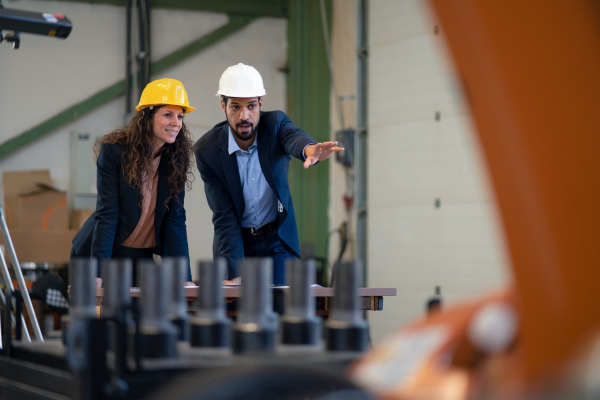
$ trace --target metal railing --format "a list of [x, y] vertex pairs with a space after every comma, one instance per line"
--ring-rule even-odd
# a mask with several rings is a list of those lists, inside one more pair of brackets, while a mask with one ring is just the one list
[[[6, 222], [3, 208], [0, 204], [0, 229], [2, 233], [7, 251], [11, 261], [14, 270], [14, 274], [17, 280], [19, 289], [20, 289], [31, 324], [33, 328], [36, 339], [43, 342], [43, 337], [29, 294], [17, 257]], [[14, 288], [10, 275], [8, 267], [3, 254], [0, 251], [0, 261], [2, 273], [5, 283], [12, 293]], [[21, 315], [24, 335], [27, 341], [31, 341], [23, 315]], [[7, 298], [3, 294], [0, 298], [6, 308], [6, 301], [12, 301], [11, 298]], [[12, 316], [14, 322], [14, 316]]]

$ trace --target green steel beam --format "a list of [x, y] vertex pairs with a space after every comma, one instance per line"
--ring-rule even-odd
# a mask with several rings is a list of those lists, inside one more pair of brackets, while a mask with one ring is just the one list
[[189, 57], [201, 51], [231, 34], [243, 28], [257, 18], [255, 17], [230, 14], [228, 23], [220, 28], [177, 50], [157, 61], [151, 65], [151, 70], [152, 74], [158, 74]]
[[[151, 7], [158, 8], [163, 8], [187, 10], [217, 12], [231, 14], [275, 17], [282, 18], [287, 18], [289, 13], [289, 0], [255, 0], [251, 1], [245, 0], [158, 0], [152, 0]], [[105, 4], [119, 6], [124, 6], [126, 0], [67, 0], [65, 1], [96, 4]]]
[[266, 16], [284, 18], [288, 18], [288, 0], [229, 0], [225, 1], [205, 0], [152, 0], [152, 6], [173, 9], [180, 9], [200, 11], [207, 11], [259, 16]]
[[0, 145], [0, 159], [2, 159], [19, 149], [65, 124], [74, 120], [92, 110], [121, 95], [125, 92], [125, 82], [122, 80], [99, 92], [79, 103], [70, 107], [65, 110], [34, 127], [6, 141]]
[[[125, 0], [65, 0], [65, 1], [77, 3], [101, 4], [104, 4], [118, 6], [124, 6], [125, 4]], [[55, 1], [53, 0], [44, 0], [47, 1]]]
[[[321, 19], [320, 1], [290, 0], [290, 16], [288, 26], [288, 41], [289, 45], [288, 56], [289, 67], [287, 100], [289, 113], [294, 123], [320, 142], [330, 140], [330, 78]], [[329, 162], [334, 162], [331, 159], [305, 170], [301, 162], [293, 161], [290, 166], [289, 180], [294, 202], [301, 245], [306, 242], [314, 245], [314, 255], [318, 258], [327, 259], [328, 244]], [[331, 0], [326, 0], [327, 15], [332, 16]], [[327, 26], [331, 26], [331, 18]]]
[[[35, 140], [76, 119], [102, 105], [124, 94], [125, 90], [125, 80], [122, 80], [97, 93], [77, 104], [72, 106], [38, 125], [0, 144], [0, 160]], [[248, 25], [256, 17], [229, 15], [229, 22], [195, 41], [155, 62], [151, 66], [152, 73], [157, 74], [195, 54]]]

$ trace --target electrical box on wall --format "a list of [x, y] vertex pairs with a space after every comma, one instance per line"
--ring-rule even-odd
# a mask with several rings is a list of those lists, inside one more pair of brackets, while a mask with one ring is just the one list
[[97, 191], [96, 186], [96, 165], [93, 150], [93, 145], [96, 141], [104, 133], [96, 133], [73, 131], [70, 137], [70, 154], [69, 167], [70, 185], [69, 202], [71, 210], [94, 210], [96, 206]]
[[342, 152], [336, 152], [336, 161], [341, 164], [348, 167], [353, 165], [354, 157], [354, 137], [355, 133], [354, 129], [346, 129], [335, 132], [335, 139], [340, 147], [342, 147], [346, 150]]

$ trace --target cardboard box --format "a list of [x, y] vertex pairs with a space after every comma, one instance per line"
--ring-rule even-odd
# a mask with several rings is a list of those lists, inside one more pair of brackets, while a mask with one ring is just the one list
[[28, 170], [26, 171], [12, 171], [3, 173], [6, 221], [9, 229], [24, 229], [48, 231], [53, 231], [57, 230], [64, 231], [68, 230], [68, 210], [66, 193], [51, 186], [50, 170]]
[[[72, 240], [78, 230], [50, 231], [13, 229], [9, 231], [11, 238], [19, 263], [33, 262], [39, 263], [65, 264], [69, 262]], [[0, 234], [0, 244], [4, 244], [5, 242], [2, 234]], [[5, 251], [5, 259], [9, 263], [8, 251]]]
[[94, 211], [95, 210], [83, 209], [75, 209], [72, 211], [71, 218], [71, 228], [73, 229], [80, 230], [83, 226], [83, 225], [86, 221], [91, 215]]

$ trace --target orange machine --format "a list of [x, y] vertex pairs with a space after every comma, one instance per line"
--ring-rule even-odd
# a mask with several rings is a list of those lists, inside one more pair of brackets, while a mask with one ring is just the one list
[[[593, 0], [571, 0], [567, 1], [523, 0], [490, 1], [486, 0], [430, 0], [446, 36], [471, 108], [492, 178], [507, 238], [513, 268], [514, 288], [501, 295], [445, 311], [433, 318], [403, 329], [395, 338], [390, 338], [356, 365], [353, 377], [360, 370], [365, 385], [370, 386], [364, 369], [382, 362], [381, 354], [417, 339], [424, 333], [430, 335], [429, 347], [411, 358], [402, 353], [411, 376], [384, 390], [371, 386], [380, 397], [421, 399], [498, 398], [548, 398], [568, 386], [569, 374], [581, 351], [597, 338], [600, 325], [600, 302], [597, 297], [600, 285], [600, 2]], [[514, 313], [517, 325], [512, 337], [505, 337], [504, 348], [486, 352], [474, 345], [468, 332], [477, 313], [492, 304], [501, 304]], [[444, 327], [437, 336], [431, 332], [433, 327]]]

